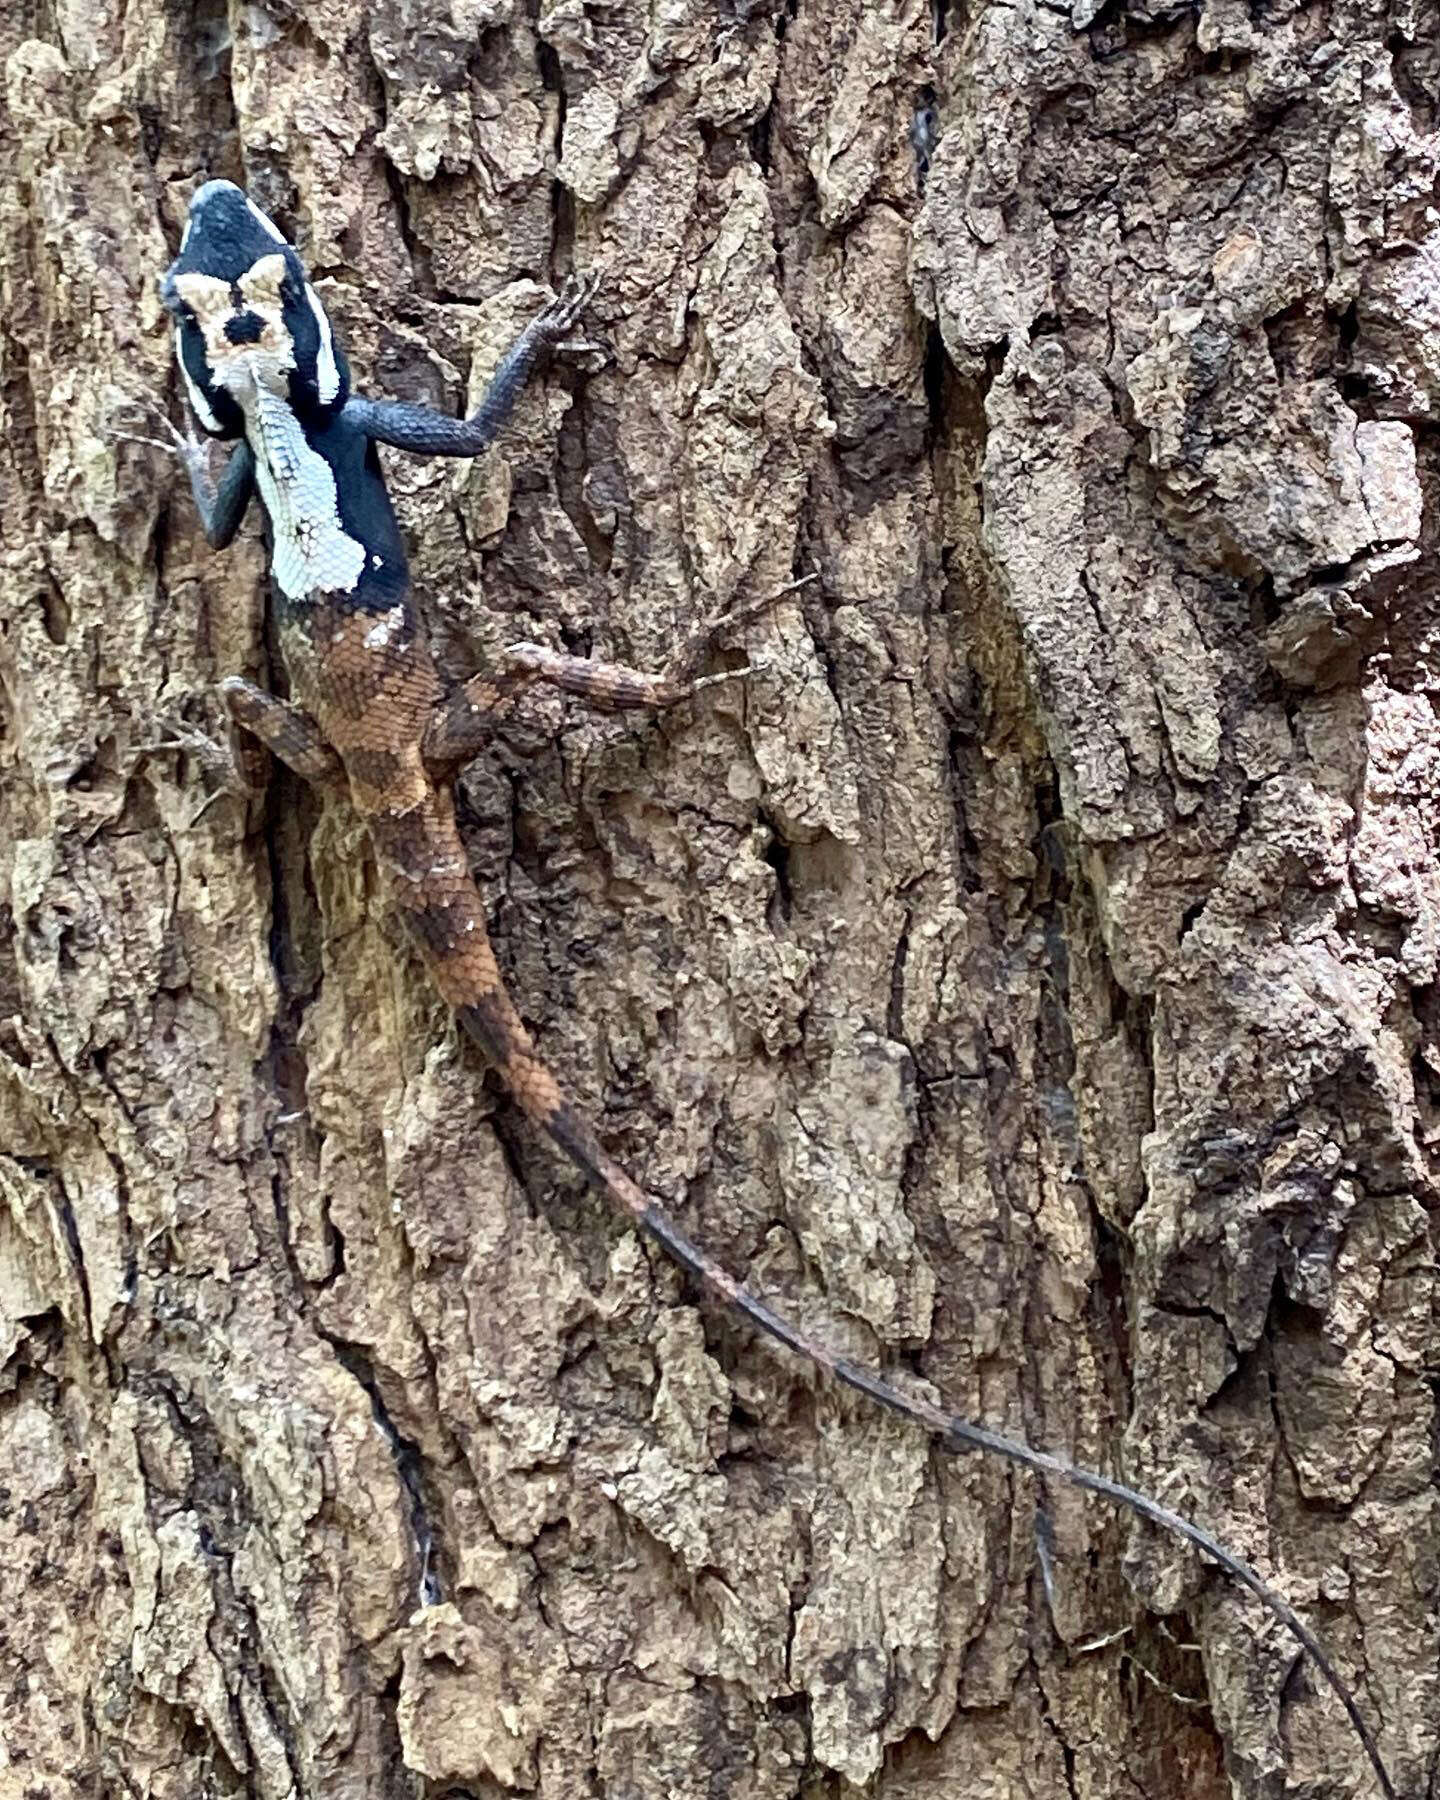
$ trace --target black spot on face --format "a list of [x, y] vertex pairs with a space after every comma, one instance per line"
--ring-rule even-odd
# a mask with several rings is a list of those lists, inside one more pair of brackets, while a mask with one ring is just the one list
[[247, 311], [228, 320], [225, 325], [225, 335], [230, 342], [236, 345], [259, 342], [263, 331], [263, 321], [253, 312]]

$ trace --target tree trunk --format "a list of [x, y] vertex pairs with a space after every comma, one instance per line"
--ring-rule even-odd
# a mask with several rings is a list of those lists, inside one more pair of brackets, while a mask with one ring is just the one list
[[424, 613], [455, 680], [521, 637], [656, 667], [703, 617], [812, 568], [820, 580], [729, 637], [713, 665], [758, 669], [658, 719], [599, 722], [567, 701], [466, 772], [461, 811], [504, 968], [547, 1056], [633, 1175], [752, 1286], [834, 1344], [963, 1412], [1149, 1490], [1247, 1555], [1314, 1623], [1375, 1725], [1402, 1796], [1436, 1792], [1435, 1183], [1440, 1073], [1440, 612], [1433, 575], [1440, 394], [1440, 9], [1405, 5], [976, 5], [877, 0], [540, 0], [46, 6], [4, 8], [0, 815], [0, 1800], [69, 1796], [841, 1797], [1367, 1796], [1376, 1790], [1346, 1718], [1280, 1629], [1195, 1555], [1091, 1501], [931, 1444], [716, 1313], [519, 1122], [397, 938], [352, 811], [273, 770], [263, 803], [212, 795], [197, 757], [161, 748], [178, 720], [219, 732], [221, 676], [273, 680], [259, 533], [212, 557], [144, 409], [178, 393], [155, 284], [202, 176], [238, 179], [301, 245], [363, 389], [463, 409], [551, 279], [604, 269], [581, 349], [534, 382], [501, 446], [476, 467], [387, 456]]

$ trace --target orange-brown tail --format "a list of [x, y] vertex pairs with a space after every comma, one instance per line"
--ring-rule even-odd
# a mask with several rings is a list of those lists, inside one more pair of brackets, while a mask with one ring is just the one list
[[540, 1056], [498, 977], [481, 996], [456, 1007], [459, 1022], [481, 1047], [526, 1115], [600, 1188], [680, 1265], [763, 1332], [855, 1390], [933, 1434], [947, 1450], [979, 1449], [1098, 1495], [1151, 1521], [1202, 1550], [1254, 1595], [1298, 1639], [1341, 1702], [1365, 1750], [1385, 1800], [1397, 1797], [1376, 1743], [1351, 1692], [1304, 1620], [1252, 1567], [1202, 1528], [1130, 1487], [941, 1410], [925, 1400], [908, 1396], [870, 1369], [832, 1352], [754, 1296], [687, 1236], [602, 1149], [591, 1127], [566, 1097]]

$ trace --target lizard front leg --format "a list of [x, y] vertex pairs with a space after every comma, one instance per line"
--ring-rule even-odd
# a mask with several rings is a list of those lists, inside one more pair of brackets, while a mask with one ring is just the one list
[[188, 474], [194, 499], [208, 545], [213, 549], [224, 549], [234, 540], [255, 489], [254, 458], [248, 444], [242, 439], [231, 453], [217, 485], [212, 484], [203, 443], [192, 437], [180, 438], [179, 454]]
[[477, 456], [491, 444], [509, 416], [538, 359], [566, 336], [598, 285], [598, 277], [587, 283], [575, 283], [532, 320], [502, 359], [476, 412], [462, 421], [420, 404], [351, 398], [344, 407], [344, 418], [375, 441], [423, 455]]
[[245, 439], [235, 443], [217, 485], [211, 477], [206, 444], [189, 429], [182, 432], [158, 409], [154, 415], [160, 428], [168, 433], [168, 441], [128, 431], [122, 434], [127, 440], [153, 446], [177, 458], [184, 465], [208, 547], [217, 550], [227, 548], [237, 534], [255, 490], [254, 455]]

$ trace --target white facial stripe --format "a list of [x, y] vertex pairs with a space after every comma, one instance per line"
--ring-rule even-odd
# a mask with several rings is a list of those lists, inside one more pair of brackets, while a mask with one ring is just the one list
[[329, 463], [310, 446], [290, 406], [282, 399], [258, 387], [248, 407], [248, 437], [256, 458], [256, 477], [271, 524], [273, 541], [272, 573], [280, 589], [289, 599], [304, 600], [326, 593], [353, 592], [366, 565], [366, 546], [345, 531], [340, 519], [335, 475]]
[[319, 334], [319, 346], [316, 375], [317, 394], [321, 404], [329, 404], [339, 394], [340, 380], [334, 351], [331, 327], [323, 307], [313, 287], [307, 281], [305, 293], [316, 320]]
[[253, 216], [270, 237], [278, 243], [283, 244], [287, 242], [283, 235], [273, 223], [247, 195], [246, 205]]
[[180, 250], [183, 252], [189, 240], [193, 226], [193, 217], [187, 216], [180, 243]]
[[204, 393], [192, 377], [183, 358], [181, 330], [177, 329], [174, 334], [176, 358], [191, 407], [202, 426], [211, 431], [218, 433], [222, 428]]

